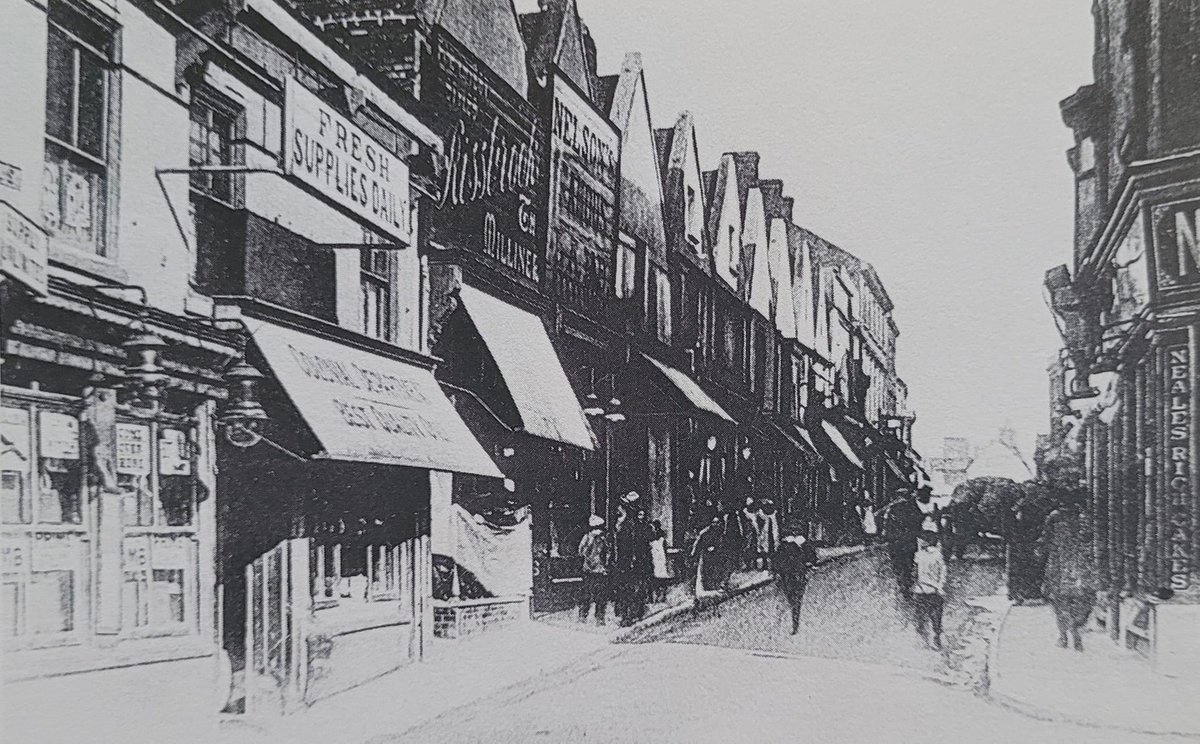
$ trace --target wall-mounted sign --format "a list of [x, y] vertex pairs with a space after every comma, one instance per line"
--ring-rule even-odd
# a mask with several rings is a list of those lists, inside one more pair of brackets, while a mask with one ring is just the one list
[[1159, 282], [1165, 287], [1193, 284], [1200, 280], [1200, 201], [1158, 206], [1154, 212], [1155, 236], [1157, 248]]
[[434, 161], [439, 202], [427, 220], [432, 242], [482, 258], [490, 265], [534, 287], [541, 277], [542, 252], [539, 248], [539, 215], [544, 207], [544, 185], [541, 178], [544, 146], [540, 123], [533, 106], [443, 29], [437, 28], [434, 35], [429, 68], [423, 72], [422, 99], [435, 108], [435, 129], [444, 140], [444, 153]]
[[550, 141], [551, 154], [548, 241], [548, 261], [562, 300], [607, 297], [613, 293], [612, 264], [615, 253], [616, 203], [620, 133], [560, 73], [552, 76], [552, 125]]
[[116, 469], [118, 473], [136, 475], [149, 475], [151, 471], [150, 436], [149, 426], [137, 424], [118, 423], [116, 427], [117, 455], [117, 462]]
[[1192, 455], [1195, 445], [1192, 434], [1192, 388], [1196, 382], [1187, 345], [1169, 346], [1165, 351], [1166, 421], [1167, 487], [1169, 531], [1167, 542], [1170, 588], [1176, 591], [1187, 590], [1191, 584], [1193, 552], [1192, 533], [1193, 487], [1193, 467]]
[[285, 85], [284, 167], [286, 174], [315, 189], [335, 203], [403, 243], [411, 243], [409, 172], [407, 164], [348, 119], [292, 78]]
[[79, 421], [74, 416], [50, 411], [42, 411], [39, 416], [39, 435], [40, 457], [47, 458], [77, 460], [80, 456], [79, 431]]
[[45, 231], [6, 202], [0, 200], [0, 272], [23, 285], [32, 292], [45, 296], [47, 292], [48, 236]]
[[191, 448], [185, 430], [164, 428], [159, 431], [159, 471], [161, 476], [185, 476], [191, 474]]

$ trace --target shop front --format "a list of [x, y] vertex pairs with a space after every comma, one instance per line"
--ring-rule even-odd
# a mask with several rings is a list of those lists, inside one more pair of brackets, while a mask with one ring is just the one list
[[220, 449], [220, 487], [225, 495], [221, 560], [224, 595], [224, 644], [243, 683], [232, 704], [253, 713], [286, 712], [344, 690], [426, 654], [432, 635], [430, 523], [431, 494], [445, 473], [462, 473], [494, 480], [504, 476], [475, 439], [434, 378], [432, 359], [279, 310], [247, 303], [240, 309], [252, 341], [246, 357], [268, 376], [261, 384], [262, 405], [271, 424], [230, 429]]
[[6, 705], [23, 713], [10, 719], [15, 737], [24, 723], [53, 728], [56, 710], [67, 701], [108, 709], [113, 727], [134, 721], [145, 711], [121, 689], [156, 689], [184, 728], [212, 723], [218, 666], [214, 608], [215, 488], [213, 429], [216, 404], [226, 396], [221, 371], [239, 354], [236, 336], [119, 298], [137, 287], [89, 289], [52, 279], [46, 292], [6, 319], [0, 435], [2, 616]]

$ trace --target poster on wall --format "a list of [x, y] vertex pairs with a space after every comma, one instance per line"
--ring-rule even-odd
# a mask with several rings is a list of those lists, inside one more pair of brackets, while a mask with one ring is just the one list
[[149, 476], [151, 470], [150, 447], [150, 432], [147, 426], [134, 424], [118, 423], [116, 427], [117, 443], [117, 472], [122, 474]]
[[434, 107], [434, 129], [444, 140], [444, 152], [435, 158], [433, 169], [438, 195], [435, 209], [428, 214], [429, 240], [441, 247], [462, 252], [528, 286], [536, 287], [541, 277], [543, 256], [539, 246], [539, 219], [546, 196], [542, 177], [544, 142], [540, 121], [532, 105], [449, 34], [439, 27], [434, 34], [429, 68], [423, 71], [422, 99]]
[[39, 443], [41, 456], [45, 458], [76, 460], [80, 458], [79, 429], [79, 421], [73, 416], [57, 412], [43, 411], [39, 417]]
[[185, 430], [165, 428], [159, 431], [159, 471], [161, 476], [186, 476], [191, 474], [191, 449]]

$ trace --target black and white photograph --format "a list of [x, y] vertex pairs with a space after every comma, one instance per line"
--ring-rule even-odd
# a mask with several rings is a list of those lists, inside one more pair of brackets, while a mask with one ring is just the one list
[[1200, 744], [1200, 0], [0, 0], [0, 742], [7, 744], [689, 744], [693, 743]]

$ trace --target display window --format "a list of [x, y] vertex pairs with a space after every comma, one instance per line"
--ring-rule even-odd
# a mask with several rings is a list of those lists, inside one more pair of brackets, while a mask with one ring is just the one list
[[121, 561], [120, 605], [123, 637], [185, 634], [198, 630], [198, 550], [196, 522], [197, 485], [194, 461], [195, 424], [185, 417], [163, 414], [152, 420], [120, 416], [115, 426], [115, 466], [121, 521], [120, 537], [103, 544], [98, 533], [99, 499], [88, 497], [88, 455], [83, 443], [83, 402], [75, 398], [5, 387], [0, 419], [0, 556], [0, 631], [7, 647], [22, 648], [82, 643], [86, 637], [97, 592], [104, 591], [93, 574], [105, 559]]

